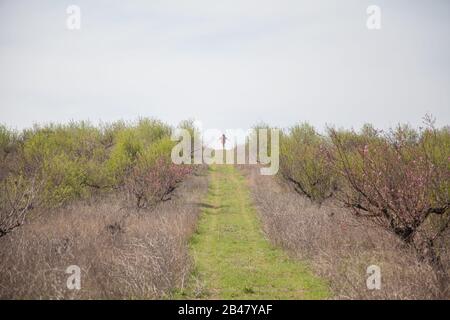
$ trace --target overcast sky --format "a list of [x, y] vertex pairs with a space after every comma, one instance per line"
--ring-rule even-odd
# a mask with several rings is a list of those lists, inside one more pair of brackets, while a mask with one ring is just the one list
[[[283, 127], [302, 121], [308, 121], [321, 129], [326, 124], [357, 128], [367, 121], [383, 129], [402, 121], [418, 126], [425, 113], [433, 113], [441, 126], [450, 122], [450, 1], [362, 0], [250, 0], [212, 0], [82, 1], [42, 0], [38, 1], [0, 0], [0, 122], [14, 128], [22, 128], [37, 123], [88, 119], [94, 122], [136, 118], [140, 116], [155, 117], [174, 125], [183, 119], [192, 118], [202, 121], [204, 128], [247, 128], [260, 121]], [[67, 7], [72, 4], [81, 7], [81, 31], [71, 31], [66, 28]], [[366, 9], [373, 3], [381, 8], [381, 30], [368, 30]]]

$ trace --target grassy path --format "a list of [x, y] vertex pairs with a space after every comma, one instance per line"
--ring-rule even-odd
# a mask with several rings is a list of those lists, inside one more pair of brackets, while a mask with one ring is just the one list
[[198, 230], [191, 239], [190, 248], [195, 264], [195, 269], [187, 286], [181, 294], [183, 298], [228, 299], [317, 299], [327, 297], [328, 292], [325, 283], [312, 275], [305, 266], [298, 262], [290, 260], [285, 253], [274, 247], [264, 238], [254, 209], [251, 203], [248, 186], [243, 176], [232, 166], [223, 165], [210, 167], [211, 180], [206, 202], [199, 223]]

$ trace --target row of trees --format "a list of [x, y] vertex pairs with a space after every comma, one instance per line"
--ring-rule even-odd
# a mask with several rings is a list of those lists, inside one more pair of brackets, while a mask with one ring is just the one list
[[120, 189], [127, 193], [138, 208], [148, 207], [166, 199], [183, 177], [190, 173], [191, 167], [172, 165], [170, 155], [174, 143], [170, 138], [173, 129], [160, 121], [149, 119], [142, 119], [134, 123], [118, 122], [97, 126], [84, 122], [71, 123], [66, 125], [54, 125], [38, 126], [18, 132], [0, 126], [0, 237], [8, 233], [24, 223], [27, 212], [36, 207], [50, 208], [64, 205], [73, 200], [89, 197], [96, 193]]
[[366, 125], [358, 132], [332, 128], [328, 128], [326, 135], [321, 135], [311, 126], [304, 123], [291, 128], [280, 137], [280, 174], [293, 184], [296, 190], [319, 204], [331, 197], [350, 209], [356, 216], [367, 219], [393, 233], [406, 244], [414, 247], [420, 260], [426, 261], [433, 267], [442, 284], [443, 291], [448, 290], [448, 270], [445, 270], [437, 243], [442, 243], [448, 235], [450, 220], [450, 127], [436, 128], [432, 117], [425, 117], [425, 128], [414, 129], [406, 125], [385, 132], [374, 129], [372, 125]]

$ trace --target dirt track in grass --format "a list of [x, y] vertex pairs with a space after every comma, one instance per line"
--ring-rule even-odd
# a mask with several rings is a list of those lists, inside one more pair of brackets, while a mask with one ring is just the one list
[[298, 261], [290, 259], [282, 250], [271, 245], [263, 235], [257, 215], [251, 201], [250, 194], [247, 182], [237, 169], [230, 165], [216, 165], [209, 168], [210, 182], [208, 194], [204, 204], [197, 231], [190, 240], [190, 249], [195, 267], [188, 284], [181, 293], [182, 298], [193, 299], [197, 298], [210, 299], [319, 299], [328, 297], [328, 290], [325, 282], [313, 275], [307, 267]]

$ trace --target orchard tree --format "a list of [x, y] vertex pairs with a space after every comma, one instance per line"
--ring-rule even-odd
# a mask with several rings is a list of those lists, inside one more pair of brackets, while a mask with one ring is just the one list
[[330, 133], [335, 149], [330, 158], [344, 182], [337, 197], [358, 216], [369, 219], [397, 236], [406, 243], [414, 247], [420, 259], [429, 263], [435, 271], [444, 291], [448, 289], [448, 274], [444, 267], [436, 243], [448, 232], [450, 221], [450, 132], [447, 127], [438, 131], [430, 121], [427, 128], [419, 134], [407, 126], [399, 127], [385, 135], [366, 139], [366, 144], [351, 150], [345, 147], [346, 143], [345, 138], [337, 131], [330, 128]]

